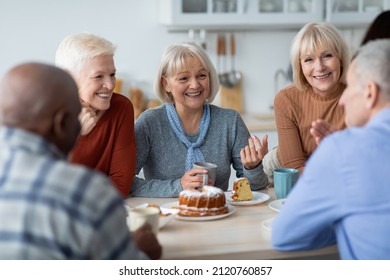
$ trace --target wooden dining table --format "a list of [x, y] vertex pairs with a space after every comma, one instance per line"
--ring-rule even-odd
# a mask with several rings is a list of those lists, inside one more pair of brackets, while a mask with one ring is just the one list
[[[179, 260], [183, 260], [196, 259], [201, 260], [216, 259], [220, 260], [235, 259], [303, 259], [307, 260], [312, 259], [339, 259], [337, 246], [329, 246], [318, 250], [285, 252], [274, 250], [271, 244], [271, 229], [265, 225], [270, 224], [266, 222], [279, 215], [276, 211], [271, 209], [268, 205], [271, 201], [275, 200], [274, 188], [268, 188], [260, 192], [270, 195], [268, 200], [258, 204], [241, 206], [239, 205], [230, 206], [230, 209], [236, 210], [231, 214], [220, 219], [204, 220], [195, 219], [183, 221], [174, 217], [169, 223], [159, 230], [157, 237], [163, 248], [162, 259]], [[124, 201], [128, 206], [133, 207], [146, 203], [159, 205], [170, 204], [179, 200], [176, 198], [158, 198], [130, 197]]]

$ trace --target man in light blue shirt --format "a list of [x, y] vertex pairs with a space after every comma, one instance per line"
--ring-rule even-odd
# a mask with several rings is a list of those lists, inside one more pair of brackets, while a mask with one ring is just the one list
[[341, 259], [390, 259], [390, 185], [388, 178], [390, 161], [390, 39], [383, 39], [368, 43], [359, 50], [348, 71], [347, 78], [347, 86], [339, 102], [345, 109], [345, 119], [349, 128], [326, 137], [309, 160], [304, 172], [289, 196], [284, 206], [272, 225], [272, 243], [275, 249], [284, 251], [293, 250], [310, 250], [337, 243]]

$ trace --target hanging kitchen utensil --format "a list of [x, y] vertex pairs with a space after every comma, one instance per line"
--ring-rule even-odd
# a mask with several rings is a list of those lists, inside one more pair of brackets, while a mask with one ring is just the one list
[[200, 43], [201, 47], [205, 50], [207, 49], [206, 38], [206, 31], [205, 29], [201, 29], [199, 33], [200, 35], [199, 34], [200, 38]]
[[227, 87], [231, 87], [231, 85], [229, 79], [229, 74], [226, 70], [226, 39], [224, 34], [219, 34], [221, 35], [218, 35], [217, 47], [217, 51], [219, 63], [218, 68], [219, 66], [218, 72], [219, 70], [219, 77], [221, 85]]
[[242, 75], [240, 72], [235, 69], [235, 37], [233, 33], [230, 36], [230, 50], [231, 66], [231, 70], [229, 74], [229, 81], [230, 87], [234, 87], [235, 86], [241, 81]]
[[[220, 94], [221, 98], [221, 107], [233, 109], [240, 113], [244, 113], [242, 93], [242, 74], [240, 79], [234, 87], [231, 83], [230, 84], [229, 77], [230, 73], [225, 73], [224, 71], [223, 75], [219, 75], [221, 81], [221, 78], [224, 79], [224, 83], [221, 82]], [[225, 52], [226, 55], [226, 40], [221, 39], [219, 42], [224, 44]], [[222, 48], [222, 52], [223, 54], [223, 50]]]

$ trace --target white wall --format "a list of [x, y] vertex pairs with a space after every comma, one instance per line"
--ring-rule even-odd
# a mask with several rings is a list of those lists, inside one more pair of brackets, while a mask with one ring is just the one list
[[[11, 67], [18, 63], [32, 60], [53, 63], [56, 49], [60, 42], [66, 35], [85, 31], [95, 33], [108, 39], [119, 46], [115, 58], [118, 76], [125, 80], [125, 88], [131, 85], [140, 86], [148, 97], [154, 97], [153, 88], [153, 79], [162, 51], [172, 42], [188, 41], [188, 33], [168, 33], [165, 27], [159, 25], [157, 19], [157, 0], [68, 0], [64, 1], [56, 0], [0, 0], [0, 77]], [[289, 46], [296, 31], [246, 31], [236, 33], [237, 51], [236, 68], [242, 72], [244, 77], [244, 92], [245, 110], [250, 113], [260, 113], [268, 111], [273, 99], [274, 91], [274, 73], [278, 68], [287, 69], [289, 58]], [[358, 46], [364, 30], [342, 30], [344, 37], [352, 47]], [[209, 33], [207, 37], [208, 51], [212, 59], [216, 63], [215, 45], [216, 33]]]

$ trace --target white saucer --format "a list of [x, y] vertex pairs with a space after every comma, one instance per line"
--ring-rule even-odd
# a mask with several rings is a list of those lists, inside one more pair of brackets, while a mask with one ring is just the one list
[[268, 206], [273, 210], [277, 212], [279, 212], [286, 200], [287, 199], [277, 199], [279, 200], [275, 200], [269, 203]]

